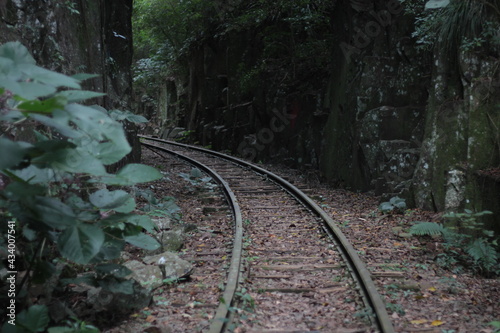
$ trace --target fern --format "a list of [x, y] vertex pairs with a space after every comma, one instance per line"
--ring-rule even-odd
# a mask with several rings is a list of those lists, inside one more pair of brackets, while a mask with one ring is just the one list
[[434, 222], [418, 222], [418, 223], [412, 226], [409, 231], [412, 235], [420, 236], [424, 236], [426, 235], [430, 236], [439, 235], [443, 235], [448, 232], [442, 225]]
[[467, 249], [467, 253], [471, 256], [475, 263], [476, 264], [483, 269], [487, 271], [491, 271], [497, 263], [498, 258], [498, 254], [495, 249], [485, 238], [479, 238], [470, 243]]
[[497, 239], [495, 241], [493, 232], [485, 229], [482, 222], [476, 220], [477, 218], [487, 214], [492, 214], [488, 211], [484, 211], [475, 213], [466, 209], [465, 213], [448, 213], [442, 216], [447, 219], [463, 225], [469, 230], [478, 231], [482, 231], [482, 234], [488, 236], [478, 238], [473, 235], [455, 231], [451, 227], [447, 227], [435, 222], [417, 222], [410, 228], [409, 233], [416, 236], [430, 236], [441, 235], [444, 239], [442, 244], [445, 251], [439, 255], [439, 261], [446, 262], [446, 266], [452, 266], [459, 261], [464, 262], [472, 263], [473, 268], [486, 275], [493, 274], [500, 274], [500, 265], [499, 263], [500, 255], [497, 251]]

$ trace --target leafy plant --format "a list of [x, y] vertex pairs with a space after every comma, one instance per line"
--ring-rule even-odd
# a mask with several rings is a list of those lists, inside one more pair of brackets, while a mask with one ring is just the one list
[[410, 229], [410, 233], [413, 235], [419, 236], [423, 236], [427, 235], [429, 236], [442, 235], [447, 232], [447, 229], [442, 226], [441, 224], [433, 222], [418, 222], [417, 224], [413, 225]]
[[484, 0], [443, 1], [433, 2], [433, 6], [430, 6], [430, 1], [414, 0], [403, 0], [407, 12], [415, 15], [415, 30], [412, 36], [416, 38], [421, 48], [430, 49], [438, 45], [444, 48], [448, 53], [457, 51], [460, 48], [465, 51], [469, 51], [477, 48], [487, 43], [499, 45], [498, 37], [496, 33], [492, 33], [490, 26], [498, 26], [498, 19], [500, 16], [500, 8], [497, 2]]
[[[116, 119], [124, 119], [141, 122], [146, 120], [127, 112], [115, 110], [109, 113], [101, 107], [86, 106], [79, 103], [104, 94], [82, 90], [80, 85], [81, 81], [94, 76], [86, 74], [75, 75], [71, 77], [38, 67], [27, 49], [18, 42], [11, 42], [0, 46], [0, 117], [2, 134], [0, 138], [0, 173], [1, 177], [0, 190], [1, 233], [0, 250], [8, 254], [8, 235], [15, 234], [17, 250], [21, 253], [16, 262], [8, 262], [8, 270], [26, 270], [25, 278], [21, 283], [20, 289], [25, 288], [30, 276], [36, 277], [41, 284], [56, 272], [52, 259], [61, 256], [67, 261], [82, 265], [103, 263], [118, 258], [122, 249], [126, 243], [149, 250], [159, 248], [158, 242], [142, 230], [153, 232], [154, 226], [149, 217], [135, 214], [135, 198], [122, 189], [109, 189], [105, 186], [128, 186], [161, 178], [162, 174], [152, 167], [139, 164], [127, 164], [115, 174], [108, 173], [107, 167], [119, 161], [131, 151], [122, 126]], [[114, 269], [101, 276], [100, 282], [102, 286], [111, 289], [124, 287], [119, 271]], [[36, 129], [31, 141], [14, 140], [23, 127]], [[18, 324], [33, 328], [30, 323], [32, 312], [41, 313], [41, 308], [31, 308], [26, 313], [26, 322], [20, 314]], [[107, 283], [104, 278], [112, 279], [117, 283]]]
[[488, 325], [493, 327], [495, 333], [500, 332], [500, 321], [491, 321], [493, 322], [489, 322]]
[[447, 253], [438, 256], [438, 261], [444, 266], [452, 266], [461, 261], [467, 261], [472, 263], [473, 267], [486, 274], [500, 272], [498, 261], [500, 257], [496, 249], [498, 245], [493, 232], [485, 229], [479, 218], [492, 212], [485, 211], [474, 213], [467, 209], [464, 213], [457, 213], [451, 212], [443, 215], [444, 218], [453, 223], [453, 226], [446, 227], [441, 224], [433, 222], [419, 222], [410, 228], [410, 234], [418, 236], [442, 236], [445, 241], [443, 245]]
[[403, 199], [396, 196], [397, 197], [393, 197], [387, 202], [383, 202], [378, 206], [379, 210], [383, 213], [392, 213], [390, 212], [402, 213], [404, 212], [407, 206], [406, 205], [406, 201]]
[[218, 186], [214, 183], [212, 183], [212, 178], [208, 176], [204, 177], [203, 173], [197, 168], [192, 168], [191, 172], [189, 173], [179, 173], [180, 176], [187, 181], [193, 186], [196, 187], [205, 188], [211, 191]]

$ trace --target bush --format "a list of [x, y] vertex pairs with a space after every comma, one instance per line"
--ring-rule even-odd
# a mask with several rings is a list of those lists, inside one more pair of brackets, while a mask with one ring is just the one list
[[[55, 261], [70, 263], [74, 266], [91, 264], [96, 265], [96, 274], [86, 282], [94, 285], [107, 286], [127, 292], [127, 281], [123, 280], [125, 266], [105, 263], [117, 258], [126, 243], [146, 249], [155, 249], [159, 247], [158, 242], [143, 231], [152, 232], [155, 227], [148, 217], [134, 214], [136, 200], [122, 189], [107, 189], [106, 185], [132, 185], [161, 178], [162, 174], [152, 167], [138, 164], [126, 165], [115, 174], [107, 173], [106, 167], [119, 161], [131, 151], [122, 126], [116, 119], [126, 119], [132, 121], [146, 121], [143, 117], [116, 110], [109, 113], [103, 108], [96, 106], [86, 106], [78, 103], [104, 94], [81, 90], [80, 82], [94, 75], [83, 74], [70, 77], [37, 66], [27, 49], [18, 42], [11, 42], [0, 46], [0, 147], [0, 200], [1, 224], [0, 253], [7, 254], [0, 266], [10, 271], [25, 271], [25, 277], [18, 287], [17, 295], [18, 311], [29, 304], [20, 304], [20, 294], [26, 294], [27, 285], [32, 282], [43, 283], [56, 274]], [[33, 319], [46, 312], [44, 304], [24, 310], [18, 318], [17, 325], [31, 331], [42, 331], [48, 323], [48, 319], [41, 322], [34, 328]], [[15, 140], [16, 133], [23, 127], [36, 128], [33, 142]], [[99, 282], [100, 277], [108, 279], [106, 283]], [[2, 297], [6, 297], [7, 293], [1, 292]]]
[[434, 236], [439, 235], [443, 236], [444, 242], [445, 253], [440, 256], [440, 261], [447, 264], [451, 262], [455, 263], [462, 262], [471, 264], [474, 269], [485, 275], [492, 274], [500, 274], [500, 268], [498, 261], [500, 257], [496, 249], [498, 244], [492, 231], [484, 229], [483, 224], [478, 220], [481, 216], [492, 213], [489, 211], [485, 211], [474, 213], [468, 209], [463, 213], [450, 212], [442, 216], [449, 221], [454, 223], [458, 227], [446, 227], [438, 223], [432, 222], [419, 222], [410, 228], [410, 234], [420, 236]]

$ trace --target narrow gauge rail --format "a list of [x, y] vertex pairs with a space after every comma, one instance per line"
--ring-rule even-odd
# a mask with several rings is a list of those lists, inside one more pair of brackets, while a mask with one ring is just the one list
[[[266, 317], [267, 322], [272, 322], [285, 312], [273, 311], [281, 306], [296, 305], [285, 311], [291, 318], [281, 318], [281, 322], [287, 322], [288, 326], [278, 331], [269, 327], [260, 327], [251, 320], [240, 320], [248, 332], [310, 332], [333, 331], [340, 323], [333, 323], [336, 311], [319, 310], [321, 314], [312, 320], [299, 314], [301, 301], [314, 298], [316, 295], [300, 296], [307, 294], [320, 294], [319, 298], [311, 303], [325, 307], [329, 304], [323, 296], [340, 292], [345, 288], [323, 282], [317, 285], [317, 276], [313, 285], [304, 288], [308, 279], [307, 274], [315, 275], [319, 271], [328, 271], [339, 270], [345, 265], [349, 268], [349, 272], [355, 280], [366, 308], [364, 312], [378, 331], [386, 333], [394, 332], [390, 319], [368, 271], [352, 246], [331, 218], [312, 199], [286, 180], [262, 168], [237, 158], [206, 149], [151, 137], [141, 136], [143, 146], [172, 154], [200, 168], [222, 185], [235, 219], [233, 251], [223, 298], [210, 327], [209, 333], [224, 332], [228, 326], [228, 317], [235, 321], [235, 315], [228, 310], [235, 302], [234, 296], [240, 283], [244, 285], [243, 281], [250, 283], [253, 290], [258, 290], [266, 306], [257, 309], [256, 320]], [[247, 253], [254, 262], [242, 260], [243, 224], [243, 217], [247, 223], [251, 223], [252, 211], [265, 211], [275, 213], [264, 217], [258, 214], [255, 218], [265, 220], [258, 226], [250, 225], [256, 234], [264, 232], [267, 237], [254, 240], [263, 247], [253, 247]], [[311, 232], [318, 223], [336, 244], [341, 257], [333, 258], [332, 251], [327, 251], [327, 257], [311, 251], [318, 243], [314, 241]], [[297, 243], [286, 241], [299, 233], [305, 232], [304, 240], [297, 249]], [[304, 216], [304, 211], [315, 214], [315, 219]], [[285, 280], [291, 280], [290, 287], [282, 287]], [[294, 200], [302, 204], [302, 213], [299, 206], [294, 206]], [[281, 273], [297, 272], [297, 277]], [[160, 143], [162, 147], [149, 143], [144, 140]], [[366, 327], [367, 332], [374, 331], [373, 327]], [[240, 167], [239, 171], [235, 171], [235, 165]], [[275, 271], [279, 274], [267, 274]], [[254, 234], [248, 232], [252, 238]], [[276, 262], [282, 265], [271, 264]], [[241, 276], [246, 273], [245, 279]], [[331, 275], [328, 281], [332, 281]]]

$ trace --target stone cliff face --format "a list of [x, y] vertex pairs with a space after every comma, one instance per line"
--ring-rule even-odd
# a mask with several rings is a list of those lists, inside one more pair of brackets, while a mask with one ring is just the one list
[[[373, 190], [387, 198], [398, 195], [404, 197], [409, 205], [428, 209], [461, 211], [466, 207], [476, 210], [489, 209], [500, 215], [498, 180], [485, 171], [500, 166], [499, 65], [500, 52], [487, 45], [477, 52], [460, 53], [458, 49], [451, 53], [439, 44], [433, 51], [420, 51], [413, 36], [415, 17], [405, 12], [399, 0], [338, 0], [329, 13], [330, 26], [317, 38], [327, 46], [318, 47], [315, 57], [324, 63], [316, 68], [312, 66], [309, 58], [287, 56], [290, 49], [304, 51], [296, 46], [297, 40], [275, 36], [290, 36], [287, 24], [264, 23], [256, 28], [228, 33], [222, 37], [207, 38], [188, 58], [189, 75], [178, 80], [171, 89], [178, 93], [189, 87], [175, 99], [179, 124], [196, 131], [198, 140], [217, 149], [228, 149], [248, 159], [277, 161], [294, 167], [318, 169], [328, 181], [356, 190]], [[308, 74], [300, 68], [305, 64], [315, 70]], [[261, 55], [266, 52], [272, 53], [263, 63]], [[280, 58], [271, 52], [276, 49], [285, 56]], [[285, 72], [279, 67], [291, 59]], [[308, 34], [291, 34], [298, 39]], [[265, 47], [268, 41], [273, 42], [272, 47]]]
[[[132, 32], [131, 28], [132, 0], [119, 1], [115, 0], [38, 1], [0, 0], [0, 43], [11, 41], [19, 41], [27, 47], [41, 66], [70, 75], [78, 73], [98, 74], [99, 77], [84, 82], [85, 89], [107, 93], [106, 97], [93, 101], [108, 109], [116, 108], [125, 109], [130, 107], [132, 89], [130, 69], [132, 58]], [[129, 130], [133, 131], [130, 125]]]

